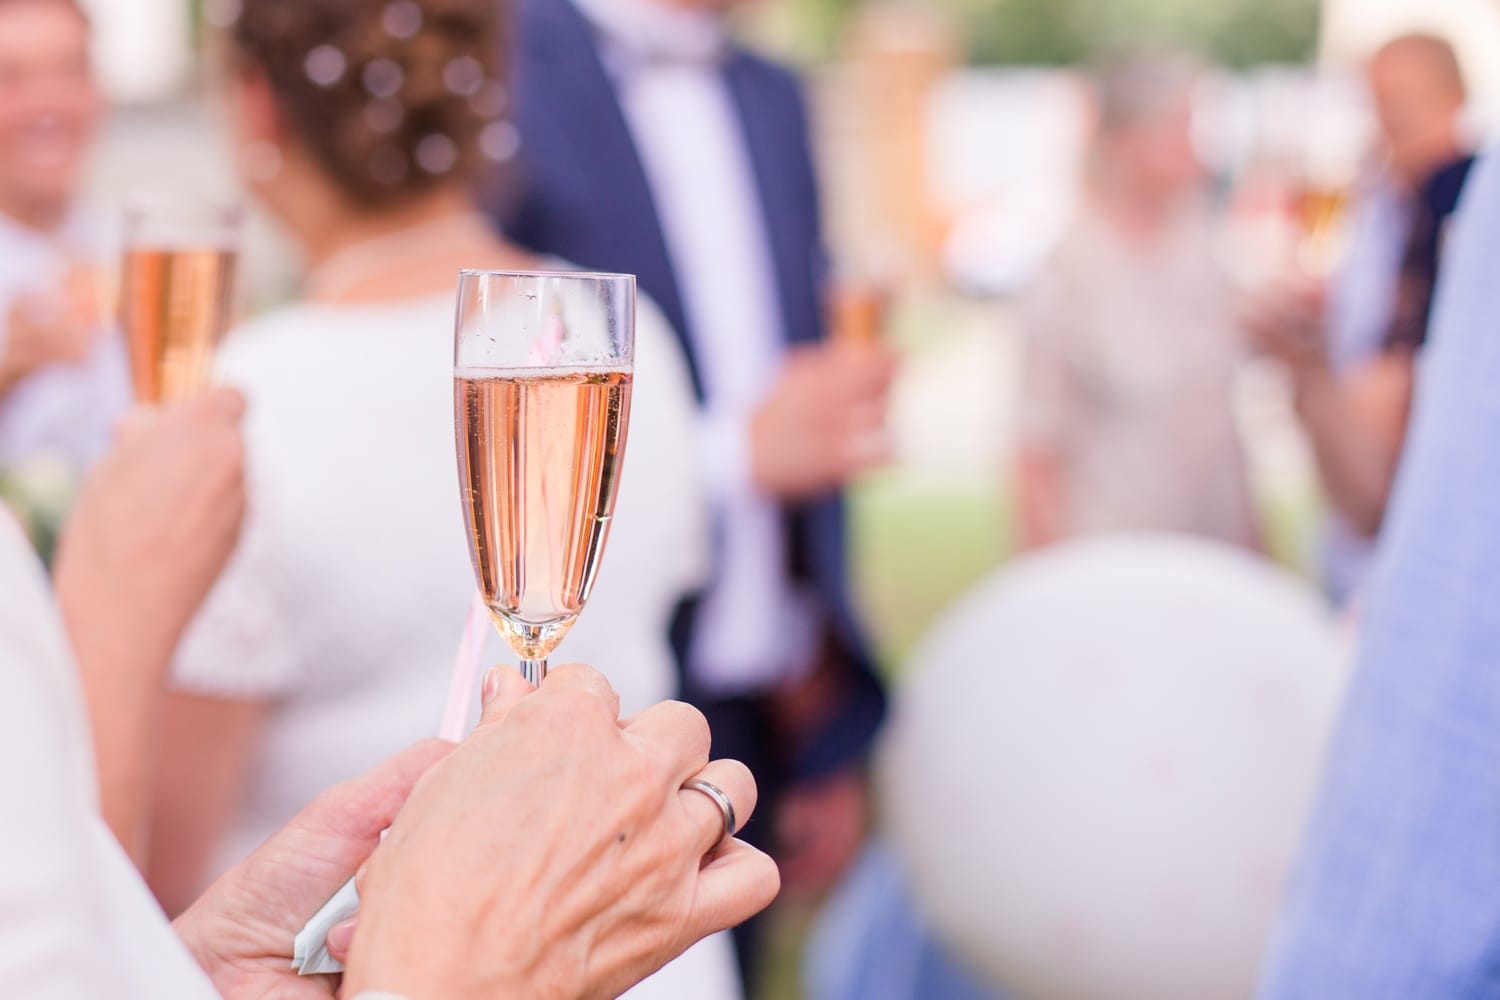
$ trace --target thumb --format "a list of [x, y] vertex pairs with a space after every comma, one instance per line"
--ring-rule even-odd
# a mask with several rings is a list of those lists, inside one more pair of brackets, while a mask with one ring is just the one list
[[525, 680], [513, 666], [496, 666], [487, 673], [482, 683], [481, 696], [483, 710], [480, 726], [499, 724], [519, 702], [535, 691], [535, 687]]

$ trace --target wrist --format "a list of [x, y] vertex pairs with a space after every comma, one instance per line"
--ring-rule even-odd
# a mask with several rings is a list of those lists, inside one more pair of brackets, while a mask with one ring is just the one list
[[[343, 979], [344, 994], [356, 997], [366, 993], [379, 997], [394, 995], [405, 1000], [458, 1000], [529, 995], [525, 985], [534, 978], [520, 969], [521, 963], [505, 963], [497, 953], [504, 945], [499, 941], [475, 942], [469, 930], [453, 920], [443, 920], [435, 902], [415, 895], [405, 896], [411, 905], [385, 908], [378, 901], [384, 895], [376, 885], [367, 885], [362, 893], [361, 913]], [[472, 959], [482, 946], [485, 957], [481, 966]], [[475, 978], [482, 973], [483, 982]]]
[[[171, 922], [173, 931], [199, 967], [222, 996], [232, 996], [239, 977], [233, 963], [225, 958], [222, 952], [213, 945], [217, 935], [208, 925], [214, 923], [201, 898]], [[234, 927], [224, 928], [225, 933], [234, 933]]]
[[1314, 403], [1336, 389], [1336, 380], [1325, 358], [1320, 357], [1300, 361], [1292, 367], [1292, 386], [1295, 403], [1300, 407]]
[[65, 560], [60, 564], [55, 586], [55, 595], [70, 645], [81, 672], [94, 675], [109, 686], [111, 695], [133, 704], [152, 701], [158, 693], [175, 648], [175, 640], [165, 629], [150, 628], [144, 616], [132, 616], [105, 595], [92, 593], [85, 581], [87, 575], [73, 572]]
[[0, 398], [5, 398], [24, 377], [27, 372], [8, 357], [0, 357]]

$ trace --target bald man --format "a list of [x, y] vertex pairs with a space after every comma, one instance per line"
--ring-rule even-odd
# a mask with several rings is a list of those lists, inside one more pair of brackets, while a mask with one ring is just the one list
[[1416, 33], [1395, 38], [1377, 51], [1368, 64], [1367, 77], [1390, 164], [1399, 182], [1411, 190], [1423, 184], [1433, 173], [1469, 151], [1461, 120], [1468, 100], [1466, 82], [1453, 46], [1435, 35]]
[[1292, 373], [1299, 413], [1314, 449], [1331, 512], [1325, 536], [1324, 575], [1330, 594], [1341, 603], [1355, 599], [1364, 582], [1404, 444], [1413, 391], [1414, 359], [1425, 344], [1434, 287], [1442, 261], [1444, 234], [1472, 165], [1462, 120], [1469, 96], [1453, 46], [1436, 36], [1410, 33], [1387, 43], [1370, 59], [1366, 75], [1382, 137], [1379, 164], [1358, 193], [1351, 217], [1350, 250], [1324, 294], [1291, 297], [1259, 318], [1252, 331], [1264, 349], [1286, 361]]

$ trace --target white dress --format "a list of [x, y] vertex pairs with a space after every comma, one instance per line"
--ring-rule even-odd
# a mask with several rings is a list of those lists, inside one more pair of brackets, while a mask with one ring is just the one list
[[0, 671], [0, 912], [0, 996], [45, 1000], [73, 1000], [84, 997], [118, 997], [124, 1000], [200, 1000], [218, 995], [174, 934], [134, 868], [101, 819], [87, 717], [73, 663], [41, 567], [11, 516], [0, 506]]
[[[360, 773], [412, 742], [437, 732], [457, 647], [475, 588], [461, 511], [453, 431], [452, 364], [453, 298], [445, 296], [402, 302], [352, 306], [295, 305], [272, 312], [234, 332], [221, 354], [222, 375], [245, 392], [250, 511], [238, 551], [181, 648], [173, 683], [194, 693], [267, 701], [272, 707], [253, 757], [242, 805], [215, 857], [214, 875], [261, 843], [323, 789]], [[707, 516], [697, 469], [694, 398], [685, 361], [658, 311], [644, 301], [639, 311], [631, 425], [616, 514], [593, 597], [552, 662], [585, 661], [601, 667], [619, 692], [626, 714], [674, 695], [677, 680], [667, 636], [670, 617], [682, 596], [700, 584], [708, 561]], [[740, 996], [728, 941], [722, 936], [703, 943], [632, 996], [713, 1000]], [[491, 634], [485, 662], [515, 662], [515, 656]]]

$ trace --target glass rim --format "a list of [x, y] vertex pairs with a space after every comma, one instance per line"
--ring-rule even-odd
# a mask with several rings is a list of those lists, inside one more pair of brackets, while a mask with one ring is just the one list
[[637, 282], [638, 278], [636, 274], [609, 272], [554, 269], [528, 270], [469, 268], [463, 268], [458, 271], [461, 278], [567, 278], [583, 280], [606, 281], [624, 281]]

